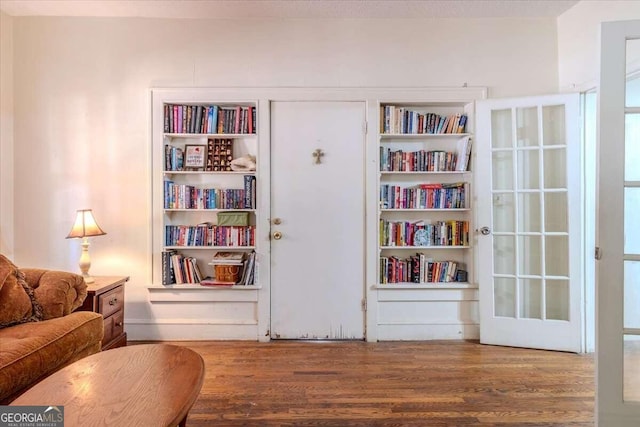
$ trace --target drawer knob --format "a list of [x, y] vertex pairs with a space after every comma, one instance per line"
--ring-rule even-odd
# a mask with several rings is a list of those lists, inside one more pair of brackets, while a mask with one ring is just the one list
[[117, 302], [117, 298], [115, 298], [109, 301], [109, 305], [115, 305]]
[[121, 320], [120, 322], [116, 322], [115, 325], [119, 327], [122, 326], [123, 326], [123, 322]]

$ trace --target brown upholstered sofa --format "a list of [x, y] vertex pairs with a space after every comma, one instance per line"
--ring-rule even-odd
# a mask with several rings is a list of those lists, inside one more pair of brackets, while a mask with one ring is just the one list
[[72, 312], [81, 305], [87, 294], [87, 286], [81, 276], [73, 273], [39, 269], [19, 269], [4, 256], [0, 254], [0, 404], [7, 404], [40, 380], [67, 365], [82, 358], [100, 351], [104, 331], [102, 315], [92, 312]]

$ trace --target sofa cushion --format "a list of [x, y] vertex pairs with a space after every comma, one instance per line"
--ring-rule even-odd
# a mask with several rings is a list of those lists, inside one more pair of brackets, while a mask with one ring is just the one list
[[0, 329], [17, 324], [26, 322], [42, 320], [43, 313], [41, 308], [34, 297], [33, 291], [26, 283], [23, 273], [9, 260], [5, 256], [0, 254]]
[[67, 315], [72, 312], [77, 308], [81, 306], [87, 295], [87, 285], [81, 275], [73, 273], [62, 271], [28, 268], [21, 268], [20, 271], [24, 273], [26, 281], [33, 290], [34, 296], [37, 302], [42, 306], [44, 319], [45, 320], [56, 317]]
[[0, 354], [0, 402], [6, 401], [8, 396], [17, 397], [17, 392], [23, 392], [34, 383], [67, 365], [88, 355], [100, 351], [104, 330], [104, 323], [101, 315], [93, 312], [75, 312], [66, 316], [34, 323], [26, 323], [0, 330], [0, 339], [2, 350]]

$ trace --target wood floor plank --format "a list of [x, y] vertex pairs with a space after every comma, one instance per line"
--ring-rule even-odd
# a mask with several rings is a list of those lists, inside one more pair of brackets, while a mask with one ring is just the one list
[[230, 341], [171, 342], [189, 347], [202, 355], [206, 368], [205, 381], [199, 397], [189, 414], [187, 425], [191, 427], [218, 426], [350, 426], [509, 427], [594, 427], [594, 355], [586, 355], [481, 345], [476, 342], [461, 341], [391, 342], [382, 343], [277, 341], [266, 343]]

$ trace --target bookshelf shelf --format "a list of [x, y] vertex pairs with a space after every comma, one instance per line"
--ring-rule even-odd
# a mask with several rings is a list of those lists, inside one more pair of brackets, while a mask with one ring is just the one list
[[193, 139], [212, 138], [235, 138], [233, 139], [242, 138], [257, 138], [256, 134], [248, 134], [244, 133], [232, 134], [217, 133], [213, 134], [203, 133], [164, 133], [164, 137], [175, 138]]
[[408, 134], [404, 133], [381, 133], [379, 137], [383, 140], [391, 139], [410, 140], [414, 140], [419, 141], [427, 139], [436, 139], [447, 138], [456, 139], [465, 136], [471, 136], [471, 133], [438, 133], [434, 134], [428, 133], [412, 133]]
[[199, 209], [194, 208], [190, 209], [164, 209], [164, 212], [168, 213], [177, 212], [225, 212], [229, 211], [240, 212], [256, 212], [256, 209], [232, 209], [234, 208], [226, 209], [219, 208], [205, 209]]
[[458, 176], [463, 175], [471, 175], [471, 172], [467, 171], [379, 171], [380, 175], [454, 175]]
[[411, 283], [404, 282], [400, 283], [386, 284], [381, 284], [375, 285], [376, 289], [392, 290], [399, 289], [476, 289], [479, 287], [474, 284], [463, 282], [465, 283], [453, 283], [449, 282], [429, 283]]
[[221, 172], [213, 171], [172, 171], [171, 170], [162, 172], [166, 175], [218, 175], [222, 176], [229, 175], [249, 175], [253, 176], [256, 175], [256, 171], [249, 171], [245, 172], [241, 171], [219, 171]]
[[261, 286], [254, 285], [250, 285], [216, 286], [203, 286], [198, 283], [194, 284], [180, 284], [158, 285], [151, 285], [147, 286], [148, 289], [173, 291], [177, 290], [196, 291], [209, 290], [213, 291], [232, 290], [245, 290], [245, 291], [261, 289]]
[[393, 209], [387, 208], [383, 208], [379, 210], [382, 212], [468, 212], [471, 210], [467, 208], [452, 208], [450, 209], [446, 208], [436, 208], [414, 209], [399, 209], [397, 208]]
[[423, 251], [428, 250], [428, 251], [435, 250], [446, 250], [465, 249], [469, 249], [472, 247], [467, 245], [459, 246], [449, 245], [451, 246], [442, 245], [444, 246], [380, 246], [379, 249], [382, 250], [419, 250]]
[[164, 249], [169, 250], [205, 250], [212, 251], [210, 250], [219, 251], [241, 251], [254, 250], [257, 248], [254, 246], [164, 246]]

